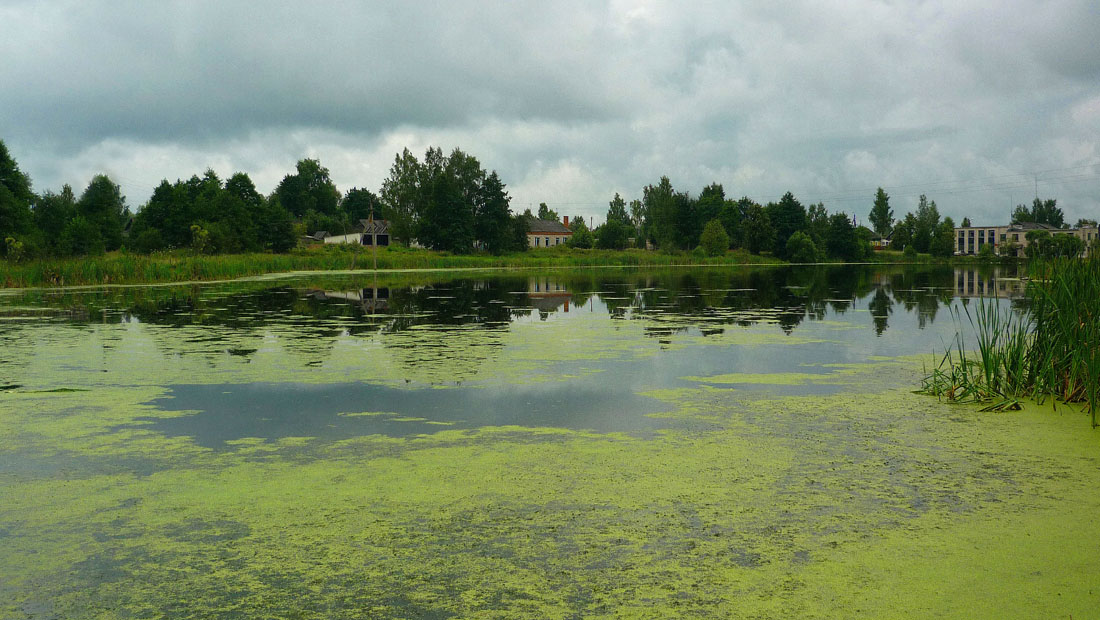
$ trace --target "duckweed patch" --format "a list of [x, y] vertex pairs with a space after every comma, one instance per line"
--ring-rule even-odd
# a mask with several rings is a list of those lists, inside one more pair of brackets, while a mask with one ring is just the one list
[[[1030, 405], [1021, 411], [988, 414], [910, 394], [922, 364], [908, 338], [845, 328], [870, 316], [832, 311], [789, 334], [789, 312], [775, 322], [724, 323], [650, 320], [641, 305], [616, 317], [614, 308], [588, 302], [480, 328], [448, 329], [440, 322], [413, 330], [359, 329], [370, 318], [248, 320], [218, 324], [126, 322], [3, 327], [0, 359], [23, 387], [0, 396], [0, 618], [241, 617], [356, 618], [539, 617], [1087, 617], [1100, 607], [1094, 520], [1100, 509], [1100, 439], [1082, 416]], [[443, 403], [509, 393], [548, 397], [579, 386], [611, 386], [658, 405], [631, 415], [653, 424], [648, 432], [506, 416], [473, 424], [420, 408], [357, 403], [363, 385], [380, 386], [398, 402], [430, 392]], [[322, 400], [347, 388], [348, 400], [289, 433], [263, 433], [264, 403], [253, 421], [212, 442], [185, 425], [212, 413], [210, 402], [254, 389], [285, 403], [294, 393]], [[413, 428], [417, 432], [331, 431], [328, 425], [377, 423]], [[806, 382], [839, 388], [836, 393], [797, 394]], [[205, 401], [189, 401], [179, 386], [197, 390]], [[890, 320], [899, 323], [906, 311], [898, 304]], [[86, 392], [36, 391], [68, 387]], [[577, 415], [595, 415], [577, 403]]]
[[[1088, 571], [1096, 556], [1086, 526], [1100, 503], [1094, 495], [1099, 446], [1066, 427], [1079, 418], [1028, 410], [1007, 426], [979, 414], [944, 419], [945, 406], [897, 388], [863, 395], [730, 399], [730, 391], [700, 386], [665, 395], [685, 417], [705, 411], [708, 431], [665, 430], [656, 438], [515, 426], [443, 432], [404, 438], [371, 436], [337, 441], [291, 438], [282, 441], [236, 440], [238, 450], [209, 452], [154, 433], [130, 435], [114, 447], [160, 466], [138, 476], [95, 461], [89, 470], [2, 479], [7, 501], [0, 512], [7, 534], [0, 557], [10, 617], [36, 617], [41, 609], [66, 617], [253, 615], [379, 617], [500, 615], [561, 617], [639, 614], [772, 617], [849, 615], [873, 609], [875, 616], [904, 616], [916, 610], [951, 614], [981, 603], [992, 618], [1018, 604], [1035, 613], [1095, 609], [1097, 590]], [[63, 450], [97, 457], [103, 437], [72, 437]], [[41, 411], [76, 394], [31, 394]], [[104, 403], [95, 416], [110, 419], [128, 409]], [[997, 602], [978, 586], [991, 568]], [[49, 415], [30, 425], [46, 432]], [[957, 584], [960, 569], [971, 592]]]

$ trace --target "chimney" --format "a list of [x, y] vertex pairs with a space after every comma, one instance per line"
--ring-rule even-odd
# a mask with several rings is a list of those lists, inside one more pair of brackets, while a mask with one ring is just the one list
[[563, 219], [563, 223], [566, 228], [570, 227], [569, 226], [569, 218], [568, 216], [564, 216]]

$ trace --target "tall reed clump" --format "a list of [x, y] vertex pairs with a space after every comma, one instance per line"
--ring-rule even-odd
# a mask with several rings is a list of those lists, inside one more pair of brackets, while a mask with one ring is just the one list
[[963, 307], [975, 334], [977, 351], [969, 350], [961, 333], [957, 334], [953, 346], [949, 346], [937, 365], [922, 381], [921, 392], [945, 398], [950, 401], [986, 403], [984, 410], [1018, 409], [1020, 398], [1029, 397], [1041, 403], [1050, 398], [1069, 403], [1084, 403], [1095, 427], [1100, 398], [1100, 257], [1088, 260], [1064, 259], [1033, 264], [1027, 292], [1029, 307], [1026, 314], [1020, 314], [991, 300], [979, 298], [975, 311]]
[[1030, 370], [1035, 382], [1034, 392], [1040, 397], [1049, 395], [1065, 402], [1085, 402], [1096, 427], [1097, 408], [1100, 404], [1100, 256], [1085, 261], [1066, 259], [1036, 265], [1033, 269], [1029, 295], [1032, 304], [1031, 311], [1037, 336]]
[[[1028, 396], [1028, 353], [1036, 339], [1031, 320], [999, 305], [995, 299], [978, 298], [976, 307], [973, 313], [968, 305], [963, 310], [975, 335], [977, 351], [970, 350], [961, 331], [957, 332], [953, 346], [947, 346], [937, 366], [923, 378], [920, 392], [935, 395], [954, 402], [970, 402], [985, 403], [984, 411], [1019, 409], [1019, 398]], [[957, 323], [962, 323], [957, 307], [953, 311]]]

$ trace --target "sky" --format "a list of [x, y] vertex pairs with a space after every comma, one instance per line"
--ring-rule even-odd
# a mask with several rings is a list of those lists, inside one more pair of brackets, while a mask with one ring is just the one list
[[615, 192], [630, 201], [667, 175], [676, 189], [696, 195], [711, 182], [722, 183], [728, 197], [772, 201], [789, 191], [805, 204], [818, 203], [866, 221], [877, 186], [887, 190], [896, 218], [915, 210], [920, 193], [937, 202], [941, 214], [982, 224], [1006, 223], [1014, 204], [1055, 197], [1070, 221], [1100, 218], [1100, 8], [1095, 0], [962, 1], [842, 0], [731, 2], [561, 1], [438, 2], [0, 1], [0, 136], [39, 192], [71, 184], [78, 193], [96, 173], [105, 173], [120, 184], [131, 208], [140, 208], [161, 180], [185, 179], [210, 167], [223, 177], [244, 170], [265, 195], [303, 158], [319, 158], [340, 190], [362, 187], [378, 191], [397, 153], [407, 147], [420, 158], [428, 146], [460, 148], [500, 174], [517, 212], [544, 202], [560, 213], [601, 221]]

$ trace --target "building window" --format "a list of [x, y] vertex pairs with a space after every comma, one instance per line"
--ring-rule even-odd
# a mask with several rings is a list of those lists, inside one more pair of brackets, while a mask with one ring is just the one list
[[1007, 235], [1005, 234], [1001, 234], [1000, 237], [1000, 241], [1005, 243]]
[[540, 238], [536, 237], [534, 239], [534, 243], [535, 247], [539, 247], [540, 243]]

